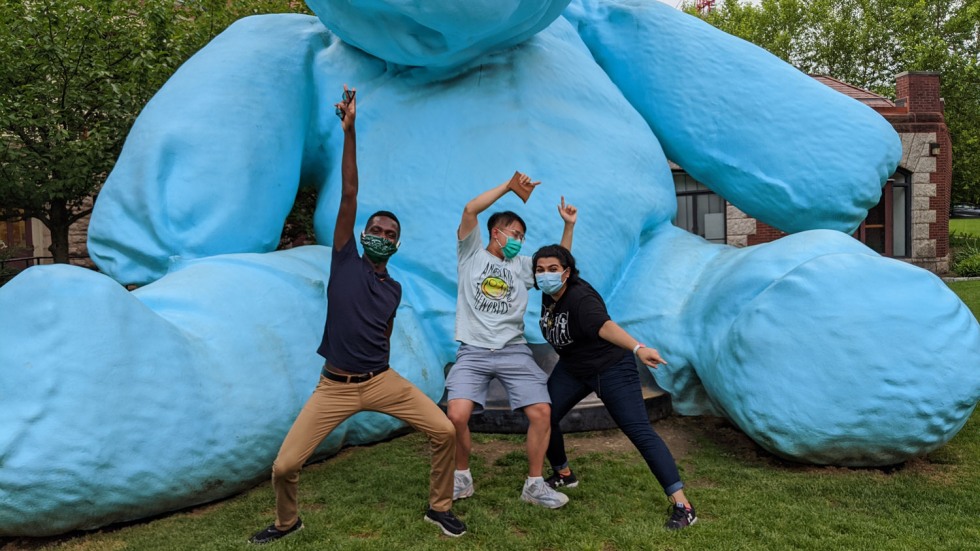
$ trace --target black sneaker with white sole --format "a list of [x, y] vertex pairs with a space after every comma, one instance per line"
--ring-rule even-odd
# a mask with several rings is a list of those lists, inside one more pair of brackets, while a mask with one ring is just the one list
[[278, 530], [274, 524], [256, 533], [248, 539], [249, 543], [258, 544], [265, 544], [275, 541], [300, 530], [304, 527], [301, 519], [297, 519], [297, 522], [290, 528], [286, 530]]
[[552, 488], [557, 489], [561, 487], [574, 488], [578, 486], [579, 482], [573, 471], [570, 470], [570, 475], [564, 475], [557, 471], [553, 471], [553, 474], [544, 481]]
[[678, 504], [671, 505], [670, 517], [664, 526], [670, 530], [678, 530], [689, 526], [695, 524], [698, 520], [693, 506], [688, 507]]
[[454, 515], [451, 511], [439, 512], [429, 508], [424, 517], [425, 521], [438, 525], [446, 536], [453, 537], [458, 537], [466, 533], [466, 525]]

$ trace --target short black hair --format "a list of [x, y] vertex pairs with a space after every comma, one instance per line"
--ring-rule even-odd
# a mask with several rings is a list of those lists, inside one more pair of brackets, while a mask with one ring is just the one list
[[371, 215], [368, 219], [366, 224], [365, 229], [370, 226], [371, 220], [376, 217], [385, 217], [390, 219], [394, 221], [398, 228], [398, 235], [400, 238], [401, 229], [401, 225], [399, 220], [392, 212], [384, 210], [379, 210]]
[[489, 219], [487, 225], [488, 231], [488, 235], [492, 233], [493, 228], [500, 226], [506, 226], [515, 221], [519, 222], [523, 229], [523, 233], [527, 233], [527, 227], [523, 219], [515, 213], [511, 211], [501, 211], [493, 214]]
[[[536, 273], [537, 263], [540, 258], [557, 258], [561, 266], [569, 270], [568, 282], [574, 282], [578, 280], [579, 272], [577, 268], [575, 259], [568, 249], [558, 244], [553, 244], [542, 247], [532, 255], [532, 268]], [[534, 285], [535, 289], [539, 289], [535, 278]]]

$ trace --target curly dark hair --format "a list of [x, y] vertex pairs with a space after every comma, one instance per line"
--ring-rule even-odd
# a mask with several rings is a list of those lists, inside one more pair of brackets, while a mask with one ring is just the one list
[[[553, 244], [542, 247], [532, 255], [532, 266], [536, 269], [537, 263], [540, 258], [557, 258], [561, 266], [569, 270], [568, 282], [574, 282], [578, 280], [579, 276], [579, 270], [577, 269], [575, 259], [568, 249], [558, 244]], [[539, 289], [535, 278], [534, 285], [535, 289]]]

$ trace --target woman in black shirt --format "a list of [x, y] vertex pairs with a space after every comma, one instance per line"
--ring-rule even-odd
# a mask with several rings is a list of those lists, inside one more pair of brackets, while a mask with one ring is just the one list
[[575, 487], [579, 483], [568, 463], [559, 422], [578, 403], [593, 391], [600, 398], [619, 427], [636, 447], [673, 503], [666, 525], [667, 529], [681, 529], [697, 521], [695, 511], [686, 497], [675, 462], [666, 445], [651, 427], [644, 403], [635, 358], [651, 368], [666, 363], [655, 348], [647, 348], [610, 319], [602, 298], [591, 285], [579, 277], [574, 258], [568, 250], [558, 244], [541, 248], [534, 255], [535, 287], [543, 291], [540, 325], [543, 335], [559, 355], [559, 360], [549, 378], [548, 387], [551, 399], [551, 434], [547, 456], [554, 472], [546, 481], [553, 487]]

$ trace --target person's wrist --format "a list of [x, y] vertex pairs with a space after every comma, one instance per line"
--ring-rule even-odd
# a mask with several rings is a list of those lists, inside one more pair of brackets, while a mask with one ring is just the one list
[[646, 348], [646, 346], [645, 345], [641, 343], [637, 343], [635, 347], [634, 347], [632, 351], [635, 356], [641, 348]]

